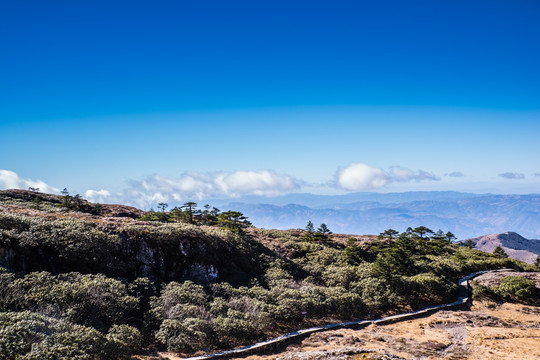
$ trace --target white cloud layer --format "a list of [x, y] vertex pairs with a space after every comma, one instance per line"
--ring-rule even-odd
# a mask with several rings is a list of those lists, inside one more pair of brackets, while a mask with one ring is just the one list
[[98, 198], [102, 201], [110, 201], [127, 202], [139, 206], [146, 206], [162, 202], [177, 202], [191, 200], [200, 200], [207, 198], [223, 196], [228, 197], [238, 197], [244, 195], [275, 196], [301, 189], [302, 182], [287, 175], [278, 174], [270, 170], [263, 170], [259, 171], [245, 171], [209, 173], [187, 172], [178, 178], [166, 178], [159, 175], [152, 175], [141, 181], [131, 181], [130, 186], [119, 194], [113, 196], [105, 190], [96, 191], [92, 190], [87, 191], [87, 197], [94, 199]]
[[100, 190], [87, 190], [85, 193], [85, 199], [89, 200], [90, 202], [99, 203], [106, 203], [111, 197], [111, 193], [106, 190], [102, 189]]
[[36, 180], [26, 179], [20, 178], [15, 172], [7, 170], [0, 170], [0, 189], [22, 189], [26, 190], [31, 187], [34, 188], [39, 188], [39, 192], [50, 193], [58, 193], [59, 190], [51, 186], [40, 180]]
[[345, 167], [337, 170], [336, 177], [336, 185], [344, 189], [351, 191], [357, 191], [381, 188], [390, 183], [397, 182], [402, 182], [432, 180], [440, 180], [437, 176], [422, 170], [415, 172], [409, 169], [397, 166], [391, 167], [388, 171], [378, 168], [372, 167], [363, 163], [353, 163]]
[[[163, 202], [177, 203], [192, 200], [200, 200], [212, 198], [235, 198], [246, 195], [252, 195], [272, 197], [301, 190], [307, 187], [317, 187], [317, 184], [309, 184], [303, 181], [284, 174], [278, 174], [271, 170], [252, 171], [218, 172], [213, 173], [187, 172], [176, 178], [168, 178], [156, 174], [139, 181], [131, 180], [126, 188], [120, 192], [113, 193], [104, 189], [99, 190], [89, 189], [84, 194], [85, 198], [92, 202], [99, 203], [111, 203], [128, 204], [144, 208]], [[353, 163], [337, 170], [335, 181], [319, 186], [327, 189], [357, 191], [382, 188], [389, 183], [431, 180], [440, 180], [435, 175], [421, 170], [415, 171], [406, 168], [395, 166], [385, 170], [367, 165], [363, 163]], [[43, 192], [59, 194], [59, 190], [39, 180], [22, 179], [14, 172], [6, 170], [0, 170], [0, 189], [16, 188], [21, 189], [38, 188]]]

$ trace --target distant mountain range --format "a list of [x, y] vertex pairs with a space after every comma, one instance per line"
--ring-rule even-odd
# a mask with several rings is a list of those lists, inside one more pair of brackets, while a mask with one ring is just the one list
[[317, 226], [324, 222], [333, 232], [355, 234], [377, 234], [389, 228], [404, 231], [407, 227], [426, 226], [434, 230], [452, 231], [459, 239], [471, 238], [486, 234], [512, 232], [519, 233], [528, 238], [540, 238], [540, 194], [512, 195], [474, 194], [448, 191], [444, 192], [437, 191], [433, 192], [375, 193], [355, 193], [344, 195], [291, 194], [275, 198], [243, 197], [232, 203], [224, 201], [217, 204], [222, 210], [228, 208], [240, 211], [247, 215], [255, 226], [265, 228], [285, 229], [294, 228], [304, 228], [309, 219]]
[[514, 232], [508, 232], [500, 234], [495, 234], [487, 235], [471, 239], [474, 245], [474, 248], [481, 250], [485, 252], [492, 253], [495, 248], [499, 246], [504, 250], [509, 257], [533, 264], [538, 256], [540, 256], [540, 240], [530, 240], [525, 238]]

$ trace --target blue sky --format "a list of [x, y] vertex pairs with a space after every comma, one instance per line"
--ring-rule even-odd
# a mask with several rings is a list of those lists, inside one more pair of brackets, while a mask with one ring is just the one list
[[287, 192], [308, 191], [324, 193], [359, 191], [458, 190], [481, 192], [516, 193], [540, 192], [540, 66], [540, 3], [536, 1], [406, 1], [198, 1], [109, 2], [101, 1], [29, 1], [3, 3], [0, 19], [0, 188], [40, 185], [51, 192], [65, 187], [96, 200], [127, 202], [145, 206], [161, 199], [169, 201], [253, 194], [269, 196]]

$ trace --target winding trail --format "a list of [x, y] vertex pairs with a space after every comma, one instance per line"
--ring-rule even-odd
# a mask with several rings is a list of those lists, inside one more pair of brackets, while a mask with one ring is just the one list
[[201, 356], [186, 358], [183, 360], [201, 360], [232, 356], [233, 355], [246, 355], [251, 352], [254, 352], [263, 348], [273, 346], [290, 339], [302, 337], [307, 335], [332, 329], [365, 326], [372, 324], [377, 324], [408, 319], [419, 315], [428, 313], [443, 309], [454, 307], [467, 303], [471, 294], [468, 281], [482, 274], [493, 272], [514, 271], [513, 269], [499, 269], [497, 270], [491, 270], [476, 272], [468, 275], [462, 278], [458, 281], [459, 292], [459, 296], [457, 300], [451, 303], [427, 307], [413, 312], [395, 315], [377, 319], [346, 322], [329, 324], [321, 327], [315, 327], [299, 330], [285, 334], [275, 338], [239, 348]]

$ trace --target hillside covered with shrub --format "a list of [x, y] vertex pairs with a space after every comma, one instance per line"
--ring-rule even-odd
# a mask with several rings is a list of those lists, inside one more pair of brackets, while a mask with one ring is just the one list
[[160, 204], [161, 211], [142, 212], [132, 208], [89, 203], [77, 196], [5, 191], [0, 193], [0, 359], [122, 359], [147, 349], [192, 353], [233, 347], [313, 324], [362, 318], [403, 311], [449, 300], [457, 296], [456, 280], [469, 272], [506, 267], [522, 271], [533, 270], [533, 266], [505, 257], [489, 254], [452, 243], [452, 234], [432, 231], [424, 227], [411, 228], [400, 234], [390, 229], [382, 231], [379, 238], [335, 235], [323, 224], [317, 229], [310, 222], [305, 230], [268, 230], [253, 228], [241, 213], [233, 211], [222, 212], [208, 206], [199, 211], [195, 202], [166, 212], [166, 204]]

